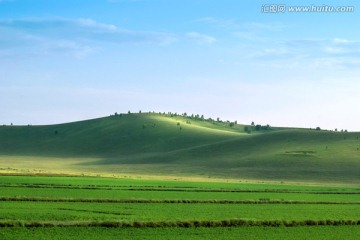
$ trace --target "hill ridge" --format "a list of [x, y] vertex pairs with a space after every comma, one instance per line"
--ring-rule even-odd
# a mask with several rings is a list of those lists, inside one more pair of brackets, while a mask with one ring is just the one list
[[272, 128], [264, 130], [255, 131], [254, 126], [247, 126], [254, 130], [250, 133], [245, 132], [245, 125], [169, 114], [145, 113], [132, 113], [62, 124], [35, 126], [0, 126], [0, 168], [21, 166], [31, 159], [49, 159], [38, 161], [31, 160], [34, 168], [51, 169], [52, 165], [62, 165], [68, 170], [74, 169], [87, 171], [118, 172], [134, 172], [148, 174], [159, 174], [170, 173], [176, 175], [186, 175], [267, 180], [306, 181], [360, 182], [358, 173], [360, 172], [360, 149], [359, 133], [347, 133], [301, 129]]

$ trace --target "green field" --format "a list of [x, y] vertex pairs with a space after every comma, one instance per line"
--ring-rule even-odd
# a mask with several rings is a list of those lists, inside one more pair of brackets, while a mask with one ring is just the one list
[[82, 239], [180, 239], [240, 239], [297, 239], [360, 239], [360, 133], [334, 132], [321, 130], [271, 127], [257, 130], [250, 125], [251, 133], [245, 132], [243, 125], [222, 121], [206, 120], [199, 117], [186, 117], [172, 114], [143, 113], [139, 114], [124, 114], [91, 120], [64, 124], [40, 126], [0, 126], [0, 239], [78, 239], [80, 235]]
[[[94, 239], [100, 236], [107, 240], [119, 235], [123, 239], [171, 239], [174, 233], [178, 239], [188, 238], [197, 239], [237, 239], [240, 234], [248, 239], [308, 239], [316, 235], [318, 239], [357, 239], [360, 234], [360, 189], [349, 186], [317, 186], [274, 184], [261, 184], [214, 182], [194, 182], [175, 180], [157, 180], [80, 177], [14, 176], [0, 176], [1, 183], [0, 190], [0, 239], [20, 239], [27, 236], [33, 239], [45, 239], [50, 236], [54, 239], [74, 239], [81, 233], [83, 239]], [[297, 238], [293, 237], [301, 233]]]
[[0, 230], [0, 239], [30, 239], [45, 240], [52, 239], [56, 240], [71, 239], [79, 239], [79, 235], [83, 239], [99, 239], [99, 235], [103, 239], [109, 240], [116, 239], [142, 239], [154, 240], [152, 239], [167, 240], [177, 239], [179, 240], [188, 239], [203, 240], [208, 239], [231, 240], [245, 239], [264, 240], [281, 240], [285, 239], [304, 240], [312, 239], [323, 240], [327, 240], [360, 239], [360, 231], [358, 226], [337, 226], [336, 228], [327, 226], [316, 226], [314, 227], [284, 228], [254, 227], [230, 228], [160, 228], [155, 229], [151, 228], [134, 228], [130, 229], [126, 228], [89, 228], [65, 227], [45, 228], [9, 228]]

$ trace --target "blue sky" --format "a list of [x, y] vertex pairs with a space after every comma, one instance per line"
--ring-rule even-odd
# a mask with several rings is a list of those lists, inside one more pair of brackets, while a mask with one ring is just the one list
[[[154, 111], [203, 114], [207, 117], [236, 120], [240, 123], [254, 122], [276, 126], [319, 127], [330, 129], [336, 128], [360, 131], [358, 121], [360, 114], [356, 107], [360, 105], [360, 33], [357, 26], [360, 21], [360, 5], [358, 1], [307, 1], [247, 0], [243, 1], [231, 0], [218, 1], [212, 0], [63, 0], [0, 0], [0, 124], [52, 124], [105, 116], [115, 112], [140, 111]], [[287, 9], [292, 6], [353, 6], [354, 12], [291, 12]], [[261, 10], [264, 4], [274, 5], [285, 3], [287, 10], [283, 13], [265, 13]]]

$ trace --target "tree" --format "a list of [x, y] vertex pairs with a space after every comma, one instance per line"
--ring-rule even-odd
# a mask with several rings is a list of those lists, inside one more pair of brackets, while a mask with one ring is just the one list
[[321, 128], [320, 127], [316, 127], [316, 130], [321, 130]]
[[255, 126], [255, 124], [253, 120], [251, 123], [251, 126]]
[[265, 130], [269, 130], [270, 129], [270, 125], [268, 123], [266, 126], [262, 126], [262, 129]]

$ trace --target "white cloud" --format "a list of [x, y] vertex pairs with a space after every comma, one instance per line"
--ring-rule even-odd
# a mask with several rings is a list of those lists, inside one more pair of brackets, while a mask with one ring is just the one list
[[360, 42], [341, 39], [306, 39], [280, 40], [272, 39], [267, 42], [261, 41], [257, 41], [253, 38], [254, 42], [245, 44], [243, 57], [257, 64], [276, 66], [284, 68], [288, 67], [302, 69], [314, 68], [337, 69], [347, 69], [359, 67], [360, 57]]
[[326, 46], [324, 49], [325, 52], [333, 54], [337, 54], [344, 53], [343, 49], [342, 48], [338, 48], [333, 46]]
[[168, 45], [173, 43], [178, 40], [175, 34], [165, 32], [147, 31], [137, 31], [121, 28], [115, 25], [98, 22], [92, 19], [71, 19], [57, 18], [43, 19], [36, 18], [32, 19], [16, 19], [0, 20], [0, 52], [6, 50], [13, 48], [17, 51], [20, 49], [28, 48], [28, 51], [22, 51], [34, 54], [38, 54], [44, 51], [67, 49], [67, 51], [73, 50], [73, 55], [79, 58], [85, 57], [91, 53], [95, 52], [96, 46], [100, 43], [125, 44], [141, 44]]
[[238, 28], [241, 26], [235, 20], [231, 19], [222, 19], [211, 17], [204, 17], [206, 18], [202, 18], [195, 20], [198, 22], [204, 23], [210, 25], [221, 28], [226, 29], [231, 29]]
[[190, 39], [195, 41], [200, 44], [211, 44], [215, 42], [216, 42], [216, 38], [213, 37], [208, 35], [203, 34], [196, 32], [190, 32], [186, 34], [186, 37]]
[[81, 18], [76, 20], [73, 22], [80, 24], [78, 25], [83, 26], [97, 29], [102, 30], [108, 31], [111, 32], [115, 32], [119, 30], [115, 25], [109, 24], [99, 23], [91, 19], [85, 19]]
[[270, 42], [275, 40], [271, 37], [273, 34], [277, 34], [280, 32], [284, 31], [288, 26], [282, 23], [276, 22], [252, 22], [248, 23], [244, 23], [232, 31], [232, 35], [236, 37], [238, 39], [253, 42], [251, 41], [262, 42]]
[[73, 41], [60, 40], [58, 41], [53, 41], [47, 45], [46, 51], [49, 53], [54, 52], [63, 52], [61, 53], [68, 52], [72, 54], [72, 55], [78, 59], [83, 59], [92, 54], [96, 52], [97, 50], [96, 48], [81, 44], [78, 43]]
[[276, 32], [284, 30], [286, 27], [283, 23], [277, 22], [265, 22], [267, 23], [261, 22], [252, 22], [250, 23], [246, 23], [243, 25], [245, 29], [249, 30], [250, 31], [274, 31]]
[[246, 31], [236, 31], [238, 32], [233, 32], [232, 35], [239, 39], [243, 40], [252, 41], [261, 41], [265, 40], [265, 38], [261, 36], [260, 37], [257, 33]]
[[334, 38], [333, 41], [335, 43], [347, 43], [352, 42], [350, 40], [339, 38]]

